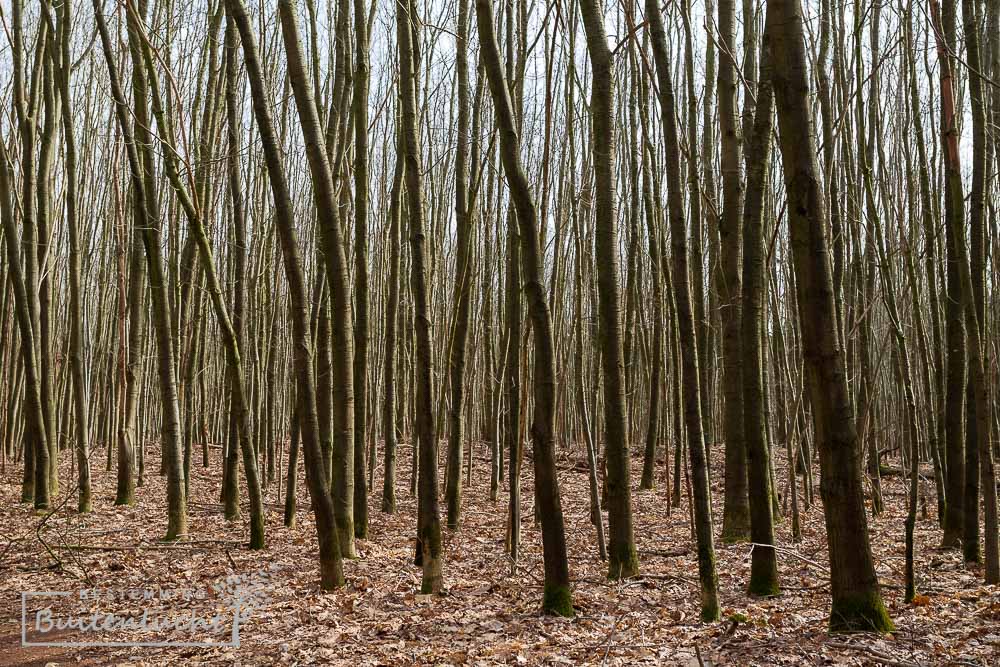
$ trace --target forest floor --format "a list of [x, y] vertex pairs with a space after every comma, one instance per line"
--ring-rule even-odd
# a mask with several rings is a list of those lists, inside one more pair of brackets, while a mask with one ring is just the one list
[[[20, 502], [20, 468], [8, 463], [0, 482], [0, 666], [63, 664], [327, 664], [350, 665], [448, 664], [909, 665], [1000, 665], [1000, 588], [983, 586], [981, 571], [964, 568], [958, 552], [937, 550], [940, 539], [933, 505], [917, 525], [919, 605], [903, 604], [903, 524], [906, 494], [899, 476], [883, 480], [887, 511], [869, 524], [883, 596], [897, 629], [890, 636], [828, 634], [829, 593], [823, 516], [819, 502], [802, 512], [803, 542], [792, 545], [788, 515], [777, 527], [782, 595], [769, 599], [752, 599], [745, 594], [751, 546], [716, 542], [723, 620], [710, 624], [700, 623], [696, 557], [692, 544], [687, 499], [667, 513], [667, 490], [633, 491], [634, 522], [643, 576], [625, 582], [608, 582], [589, 518], [588, 478], [582, 448], [561, 453], [559, 465], [576, 615], [572, 620], [540, 615], [542, 569], [540, 533], [532, 524], [533, 496], [529, 459], [523, 477], [522, 553], [513, 574], [505, 553], [506, 487], [496, 503], [488, 500], [489, 464], [477, 455], [459, 533], [444, 530], [446, 596], [419, 596], [420, 570], [412, 565], [416, 501], [408, 494], [410, 450], [401, 446], [397, 514], [380, 513], [381, 470], [371, 502], [370, 539], [358, 541], [358, 559], [345, 562], [346, 587], [330, 594], [319, 591], [316, 538], [304, 484], [300, 480], [297, 528], [284, 528], [276, 484], [268, 488], [267, 549], [256, 553], [246, 549], [247, 519], [226, 523], [218, 502], [219, 464], [192, 467], [189, 541], [167, 545], [159, 542], [166, 525], [164, 481], [151, 471], [134, 507], [114, 507], [115, 475], [103, 469], [104, 450], [94, 453], [94, 513], [77, 515], [68, 453], [63, 458], [62, 493], [53, 512], [37, 514]], [[21, 646], [23, 591], [63, 591], [71, 594], [58, 600], [26, 598], [24, 611], [30, 628], [37, 612], [52, 603], [55, 615], [85, 615], [89, 609], [137, 614], [135, 601], [81, 599], [79, 591], [199, 590], [232, 574], [266, 575], [266, 594], [241, 625], [238, 647], [142, 647]], [[150, 634], [120, 632], [114, 635], [70, 631], [27, 635], [29, 642], [150, 641]], [[209, 591], [205, 599], [159, 604], [206, 614], [223, 603]], [[718, 466], [713, 475], [716, 527], [721, 524], [722, 472]], [[182, 631], [153, 639], [190, 640]], [[722, 447], [714, 449], [713, 465], [722, 466]], [[641, 461], [633, 459], [633, 480], [637, 482]], [[783, 461], [776, 474], [785, 480]]]

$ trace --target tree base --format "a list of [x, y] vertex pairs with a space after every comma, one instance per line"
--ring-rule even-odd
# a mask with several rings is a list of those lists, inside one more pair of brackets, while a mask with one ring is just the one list
[[836, 633], [867, 632], [887, 633], [894, 630], [894, 625], [886, 610], [880, 595], [876, 592], [867, 592], [842, 597], [833, 601], [830, 617], [829, 630]]
[[720, 609], [717, 597], [713, 595], [706, 598], [705, 594], [703, 592], [701, 610], [700, 615], [700, 619], [706, 623], [718, 621], [720, 618]]
[[543, 613], [549, 615], [556, 615], [571, 619], [574, 615], [572, 603], [570, 589], [566, 586], [550, 584], [546, 584], [544, 590], [542, 609]]
[[440, 559], [429, 556], [424, 556], [423, 572], [421, 588], [421, 594], [437, 594], [441, 592], [443, 585], [442, 568]]
[[725, 527], [720, 537], [721, 541], [726, 544], [734, 544], [748, 542], [750, 541], [750, 530], [748, 525], [743, 527], [737, 526]]
[[337, 559], [321, 560], [320, 564], [321, 574], [321, 589], [325, 591], [331, 591], [344, 585], [344, 579], [342, 565]]
[[636, 549], [634, 545], [630, 544], [620, 548], [621, 553], [612, 553], [609, 562], [608, 579], [613, 580], [626, 579], [638, 576], [639, 572], [639, 563]]
[[748, 587], [748, 594], [755, 597], [771, 597], [779, 595], [781, 592], [779, 583], [775, 573], [757, 574], [752, 573]]

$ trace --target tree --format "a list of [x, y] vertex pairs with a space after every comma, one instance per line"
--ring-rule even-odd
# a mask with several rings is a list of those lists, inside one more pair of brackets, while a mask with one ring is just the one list
[[355, 157], [354, 164], [355, 186], [355, 318], [353, 375], [354, 385], [354, 535], [359, 538], [368, 538], [368, 486], [365, 480], [365, 456], [367, 441], [369, 314], [368, 242], [367, 235], [369, 203], [368, 199], [369, 177], [369, 121], [368, 117], [369, 63], [368, 13], [366, 9], [366, 0], [355, 0], [354, 23], [356, 50], [354, 74], [353, 117], [355, 132]]
[[456, 269], [453, 296], [454, 324], [449, 349], [451, 404], [449, 410], [449, 435], [447, 459], [447, 524], [450, 529], [457, 529], [461, 510], [464, 424], [465, 372], [473, 280], [475, 275], [471, 257], [474, 219], [474, 210], [470, 201], [468, 168], [471, 112], [469, 94], [468, 36], [469, 0], [458, 0], [456, 52], [457, 99], [458, 111], [455, 168], [455, 210], [457, 233]]
[[[293, 327], [294, 359], [301, 437], [308, 471], [306, 477], [316, 522], [320, 557], [321, 586], [327, 590], [343, 585], [341, 554], [333, 505], [323, 468], [312, 361], [305, 286], [296, 241], [292, 216], [292, 206], [269, 107], [254, 33], [242, 0], [226, 0], [227, 19], [234, 22], [239, 33], [250, 86], [254, 115], [265, 153], [265, 160], [274, 201], [275, 222], [281, 246], [283, 262], [290, 295], [290, 313]], [[306, 108], [311, 98], [304, 100]]]
[[353, 491], [354, 424], [353, 367], [354, 362], [351, 304], [346, 255], [343, 242], [344, 238], [333, 180], [334, 169], [330, 165], [328, 145], [329, 137], [324, 141], [313, 93], [307, 74], [292, 0], [281, 0], [278, 5], [288, 65], [289, 79], [297, 107], [311, 175], [330, 299], [330, 315], [333, 344], [332, 380], [333, 442], [334, 463], [332, 488], [341, 550], [348, 557], [354, 556]]
[[187, 532], [187, 508], [180, 433], [181, 428], [174, 367], [174, 353], [171, 335], [171, 313], [167, 299], [160, 235], [161, 218], [156, 208], [154, 191], [150, 191], [149, 180], [152, 169], [151, 158], [148, 152], [148, 116], [144, 116], [145, 95], [136, 99], [136, 117], [141, 136], [137, 138], [144, 148], [142, 164], [129, 120], [130, 114], [121, 88], [109, 33], [100, 4], [95, 0], [94, 5], [95, 18], [112, 87], [116, 118], [127, 149], [129, 166], [136, 206], [144, 214], [134, 217], [134, 232], [142, 237], [146, 255], [151, 297], [153, 325], [157, 349], [157, 363], [163, 412], [162, 444], [167, 476], [168, 522], [166, 539], [171, 540], [185, 536]]
[[764, 242], [764, 192], [770, 161], [774, 106], [769, 54], [764, 52], [761, 59], [760, 83], [756, 88], [756, 104], [752, 130], [747, 138], [746, 157], [747, 188], [744, 201], [741, 327], [743, 425], [746, 444], [750, 520], [750, 537], [753, 543], [749, 592], [755, 595], [776, 595], [779, 588], [771, 497], [774, 491], [770, 474], [770, 451], [767, 436], [767, 417], [764, 405], [764, 377], [763, 346], [766, 258]]
[[694, 521], [698, 553], [699, 575], [701, 590], [701, 618], [705, 621], [717, 620], [719, 616], [718, 587], [713, 538], [707, 463], [703, 436], [698, 359], [698, 346], [691, 303], [687, 235], [684, 222], [683, 194], [679, 158], [680, 154], [671, 70], [661, 13], [655, 0], [646, 0], [646, 11], [656, 72], [667, 156], [666, 175], [668, 190], [668, 217], [670, 226], [672, 257], [672, 280], [681, 353], [683, 407], [693, 490]]
[[422, 593], [439, 593], [443, 585], [442, 572], [443, 557], [438, 502], [437, 460], [437, 441], [434, 427], [431, 373], [432, 352], [426, 271], [424, 210], [421, 157], [417, 123], [416, 89], [417, 85], [416, 67], [420, 60], [419, 44], [416, 34], [417, 18], [414, 4], [408, 0], [397, 4], [396, 14], [400, 85], [402, 151], [410, 240], [410, 287], [413, 300], [416, 353], [416, 428], [419, 452], [418, 546], [423, 573], [421, 588]]
[[809, 112], [807, 67], [801, 6], [798, 0], [769, 0], [765, 32], [765, 48], [771, 48], [772, 72], [782, 158], [801, 333], [822, 476], [821, 485], [829, 553], [832, 602], [830, 629], [888, 631], [893, 627], [882, 601], [871, 555], [863, 497], [857, 436], [837, 328], [824, 196]]
[[596, 196], [595, 227], [595, 253], [599, 299], [599, 324], [604, 393], [608, 507], [609, 513], [609, 578], [616, 579], [637, 576], [639, 569], [632, 524], [630, 462], [625, 404], [624, 366], [619, 313], [621, 309], [614, 167], [616, 156], [615, 104], [613, 88], [614, 73], [612, 59], [604, 28], [604, 16], [597, 0], [579, 0], [592, 66], [592, 84], [593, 145]]
[[725, 459], [725, 490], [722, 539], [728, 541], [743, 541], [748, 535], [750, 526], [747, 466], [747, 447], [744, 436], [743, 395], [743, 359], [741, 331], [742, 231], [743, 184], [741, 174], [742, 138], [737, 118], [736, 102], [735, 45], [735, 0], [718, 0], [718, 25], [721, 56], [718, 71], [718, 106], [719, 110], [722, 188], [722, 207], [718, 225], [721, 251], [721, 265], [720, 314], [722, 326]]
[[554, 420], [555, 376], [551, 322], [542, 279], [541, 262], [535, 207], [519, 156], [519, 135], [515, 125], [514, 110], [505, 74], [501, 65], [491, 0], [476, 0], [477, 24], [481, 48], [481, 56], [489, 82], [499, 128], [501, 157], [517, 220], [527, 299], [534, 344], [534, 411], [531, 428], [533, 448], [536, 495], [542, 526], [544, 573], [543, 611], [564, 616], [573, 616], [564, 528], [554, 450]]

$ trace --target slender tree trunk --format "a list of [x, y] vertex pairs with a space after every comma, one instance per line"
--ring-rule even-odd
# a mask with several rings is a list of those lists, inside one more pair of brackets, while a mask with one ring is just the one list
[[365, 480], [365, 455], [367, 436], [368, 371], [369, 337], [368, 237], [369, 179], [368, 137], [369, 49], [367, 0], [354, 0], [354, 24], [356, 45], [353, 100], [353, 119], [355, 131], [354, 162], [355, 190], [355, 252], [355, 315], [353, 376], [354, 386], [354, 536], [363, 539], [368, 537], [368, 486]]
[[384, 459], [382, 512], [394, 514], [396, 507], [395, 479], [396, 475], [396, 384], [395, 380], [397, 327], [400, 271], [400, 226], [403, 180], [402, 142], [397, 140], [397, 155], [390, 195], [389, 210], [389, 242], [390, 250], [388, 276], [388, 294], [385, 313], [385, 344], [383, 372], [384, 391], [382, 409], [384, 448]]
[[[90, 440], [89, 410], [90, 402], [86, 370], [87, 361], [83, 342], [84, 328], [82, 299], [80, 235], [77, 217], [77, 147], [73, 122], [69, 81], [70, 81], [71, 2], [66, 0], [59, 7], [59, 60], [57, 64], [59, 88], [62, 99], [61, 110], [65, 150], [66, 195], [65, 214], [69, 240], [70, 340], [70, 359], [73, 390], [73, 401], [79, 489], [78, 511], [82, 513], [90, 512], [92, 507], [90, 466], [89, 462]], [[49, 11], [47, 2], [42, 2], [43, 9], [48, 19]]]
[[[290, 298], [290, 305], [293, 333], [294, 366], [297, 382], [301, 435], [308, 473], [306, 477], [316, 521], [320, 556], [321, 586], [326, 590], [341, 586], [343, 582], [341, 555], [333, 504], [326, 481], [321, 453], [308, 319], [308, 307], [304, 280], [294, 230], [293, 209], [271, 114], [255, 38], [243, 0], [226, 0], [227, 15], [233, 20], [239, 33], [251, 90], [253, 109], [265, 156], [265, 160], [274, 201], [274, 211]], [[303, 122], [304, 131], [308, 128], [312, 133], [307, 140], [315, 143], [319, 128], [310, 96], [304, 105], [311, 108], [310, 124]], [[323, 186], [314, 179], [314, 188], [318, 190]]]
[[615, 187], [616, 135], [613, 62], [604, 27], [604, 16], [598, 0], [579, 0], [592, 66], [592, 93], [591, 106], [594, 142], [593, 147], [596, 198], [595, 215], [595, 253], [599, 299], [599, 328], [604, 394], [604, 414], [609, 533], [609, 552], [608, 575], [611, 579], [628, 578], [638, 575], [639, 569], [632, 523], [630, 461], [625, 403], [625, 383], [620, 314], [621, 298], [619, 280], [618, 242]]
[[[146, 317], [144, 281], [145, 277], [140, 236], [134, 233], [130, 247], [129, 282], [127, 298], [128, 310], [128, 324], [127, 355], [122, 355], [124, 383], [124, 408], [117, 440], [117, 451], [118, 459], [116, 505], [130, 505], [134, 503], [135, 481], [133, 473], [133, 463], [138, 440], [136, 424], [141, 366]], [[136, 216], [142, 215], [136, 206]], [[124, 304], [121, 311], [124, 317]], [[126, 252], [124, 247], [119, 252]]]
[[[25, 400], [22, 409], [25, 421], [23, 434], [25, 467], [25, 482], [22, 488], [22, 502], [30, 502], [33, 498], [35, 509], [48, 509], [47, 476], [40, 480], [36, 472], [40, 467], [47, 472], [47, 449], [33, 330], [29, 303], [28, 290], [17, 244], [18, 237], [14, 221], [13, 194], [13, 175], [7, 166], [11, 164], [6, 151], [6, 142], [0, 138], [0, 215], [6, 240], [8, 274], [13, 285], [23, 364]], [[29, 462], [34, 466], [29, 477]], [[33, 496], [28, 495], [29, 490], [33, 492]]]
[[736, 108], [735, 23], [735, 0], [718, 0], [720, 53], [718, 76], [718, 103], [721, 132], [720, 139], [722, 187], [722, 209], [719, 218], [719, 230], [721, 253], [721, 280], [720, 299], [722, 328], [725, 459], [725, 479], [722, 539], [730, 542], [746, 540], [750, 532], [750, 512], [748, 491], [747, 456], [743, 419], [743, 362], [741, 333], [742, 231], [743, 184], [741, 179], [742, 141]]
[[289, 77], [300, 119], [313, 186], [330, 299], [333, 358], [332, 371], [333, 446], [334, 458], [332, 491], [339, 535], [338, 543], [344, 556], [354, 558], [353, 491], [354, 428], [353, 333], [350, 292], [343, 231], [338, 214], [338, 206], [333, 177], [337, 170], [331, 168], [328, 142], [324, 140], [314, 98], [314, 93], [307, 74], [292, 0], [279, 0], [278, 7], [288, 65]]
[[[119, 127], [126, 146], [136, 205], [146, 214], [134, 220], [135, 233], [141, 235], [145, 249], [152, 304], [153, 326], [157, 348], [157, 367], [160, 383], [162, 410], [162, 444], [167, 476], [168, 523], [166, 540], [176, 539], [187, 535], [186, 495], [184, 484], [180, 420], [171, 332], [171, 314], [166, 291], [166, 281], [160, 245], [160, 219], [155, 202], [155, 190], [151, 192], [147, 187], [152, 168], [151, 158], [141, 165], [129, 121], [129, 113], [121, 87], [111, 40], [100, 3], [94, 0], [95, 17], [109, 74]], [[137, 102], [136, 113], [136, 127], [141, 126], [145, 134], [149, 126], [148, 117], [144, 119], [140, 116], [141, 110]], [[136, 135], [144, 147], [150, 144]], [[141, 65], [133, 69], [138, 71], [141, 79]]]
[[[985, 321], [980, 295], [983, 291], [983, 265], [974, 256], [982, 248], [975, 236], [983, 233], [984, 137], [974, 137], [973, 158], [973, 176], [969, 227], [973, 236], [972, 249], [973, 257], [970, 261], [965, 233], [964, 202], [949, 53], [942, 38], [940, 9], [936, 0], [932, 0], [931, 6], [938, 46], [942, 107], [945, 121], [942, 126], [945, 149], [946, 182], [954, 209], [951, 233], [955, 249], [966, 329], [969, 363], [971, 416], [975, 419], [968, 427], [975, 432], [966, 439], [967, 447], [976, 449], [978, 454], [978, 469], [970, 470], [968, 456], [966, 460], [966, 489], [970, 487], [970, 478], [978, 474], [984, 500], [985, 532], [985, 578], [987, 583], [1000, 583], [1000, 555], [998, 551], [997, 492], [990, 435], [992, 428], [986, 382], [981, 323]], [[978, 555], [978, 512], [973, 510], [968, 492], [965, 499], [966, 530], [963, 545], [967, 563]], [[978, 29], [975, 23], [975, 12], [971, 2], [965, 1], [963, 5], [964, 14], [973, 14], [966, 21], [965, 29], [970, 69], [979, 73]], [[974, 136], [984, 132], [984, 114], [981, 82], [974, 73], [970, 78], [970, 91], [972, 99]], [[975, 515], [976, 531], [969, 531], [970, 515]]]
[[671, 71], [662, 19], [657, 1], [647, 0], [645, 4], [658, 83], [667, 159], [668, 213], [671, 234], [673, 286], [680, 339], [684, 413], [691, 469], [694, 523], [698, 552], [699, 576], [701, 587], [701, 618], [705, 622], [719, 619], [718, 587], [713, 539], [708, 470], [702, 424], [697, 341], [690, 294], [687, 234], [684, 221], [683, 194], [679, 158], [680, 154]]
[[447, 524], [450, 529], [457, 530], [460, 516], [462, 499], [462, 484], [461, 473], [463, 456], [465, 371], [471, 303], [471, 288], [475, 276], [471, 261], [474, 213], [470, 208], [469, 199], [468, 166], [470, 133], [469, 68], [468, 64], [469, 0], [458, 0], [456, 59], [458, 110], [455, 167], [455, 208], [457, 237], [456, 270], [453, 299], [454, 322], [449, 349], [451, 404], [449, 408], [449, 435], [447, 459]]
[[432, 366], [432, 349], [427, 272], [428, 253], [426, 247], [424, 201], [416, 100], [417, 78], [416, 68], [420, 62], [419, 44], [415, 32], [419, 22], [413, 2], [406, 0], [396, 6], [397, 39], [400, 74], [401, 128], [403, 150], [400, 156], [404, 163], [404, 179], [407, 194], [411, 269], [410, 283], [413, 300], [416, 353], [416, 435], [419, 451], [418, 543], [423, 570], [422, 593], [439, 593], [443, 584], [442, 575], [443, 559], [438, 501], [437, 458], [437, 441], [434, 426], [431, 372]]
[[767, 415], [764, 403], [764, 369], [762, 336], [764, 325], [766, 250], [764, 244], [764, 190], [770, 166], [774, 106], [769, 53], [763, 52], [760, 83], [756, 91], [756, 112], [746, 151], [747, 190], [744, 203], [741, 330], [743, 422], [746, 444], [750, 521], [750, 537], [753, 544], [749, 592], [754, 595], [769, 596], [780, 592], [775, 548], [761, 545], [774, 545], [774, 524], [771, 499], [774, 492], [772, 487], [769, 444], [767, 440]]

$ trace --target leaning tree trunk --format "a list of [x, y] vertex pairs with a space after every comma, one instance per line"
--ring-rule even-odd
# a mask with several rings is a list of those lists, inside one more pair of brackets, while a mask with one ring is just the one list
[[[135, 218], [135, 233], [141, 235], [146, 253], [152, 305], [153, 325], [157, 348], [157, 366], [160, 383], [162, 410], [162, 443], [167, 475], [168, 522], [166, 540], [176, 539], [187, 534], [187, 517], [182, 455], [181, 428], [175, 373], [173, 343], [171, 335], [171, 315], [160, 243], [160, 219], [155, 210], [155, 191], [147, 190], [146, 169], [152, 170], [151, 158], [145, 165], [141, 165], [129, 119], [130, 114], [121, 86], [112, 44], [100, 2], [94, 0], [95, 17], [110, 78], [118, 125], [125, 143], [136, 205], [146, 214]], [[136, 125], [145, 133], [149, 126], [147, 117], [145, 124], [137, 117]]]
[[[283, 167], [283, 158], [276, 136], [255, 37], [246, 8], [241, 0], [226, 0], [227, 14], [235, 23], [239, 33], [249, 80], [254, 114], [259, 131], [274, 202], [274, 213], [290, 297], [294, 358], [301, 439], [305, 455], [307, 473], [306, 477], [315, 516], [319, 547], [322, 588], [328, 590], [344, 584], [341, 557], [333, 505], [323, 468], [319, 431], [306, 289], [294, 229], [293, 207]], [[308, 127], [313, 133], [312, 142], [318, 132], [318, 121], [315, 117], [315, 108], [310, 97], [305, 105], [312, 110], [312, 124], [303, 123], [303, 131]], [[314, 180], [314, 188], [322, 187]]]
[[[245, 288], [244, 283], [246, 234], [242, 187], [236, 145], [238, 140], [236, 106], [236, 27], [227, 20], [226, 43], [226, 100], [230, 147], [227, 161], [235, 236], [234, 265], [235, 278], [233, 316], [231, 320], [215, 266], [213, 255], [197, 204], [182, 182], [173, 145], [172, 128], [176, 125], [168, 119], [163, 104], [153, 57], [145, 37], [140, 43], [137, 36], [135, 48], [145, 65], [153, 103], [153, 111], [164, 147], [164, 164], [167, 177], [174, 189], [189, 224], [191, 237], [199, 254], [200, 263], [206, 277], [208, 290], [226, 351], [226, 372], [230, 390], [229, 424], [231, 436], [227, 453], [227, 474], [230, 493], [226, 495], [227, 518], [236, 518], [239, 508], [237, 490], [238, 458], [237, 446], [242, 453], [251, 509], [251, 550], [264, 548], [264, 508], [256, 455], [253, 449], [250, 421], [250, 406], [241, 353], [244, 343], [242, 334], [245, 303]], [[132, 33], [136, 35], [142, 28], [134, 14], [130, 14]]]
[[[27, 410], [24, 438], [25, 446], [25, 474], [22, 489], [22, 502], [34, 502], [35, 509], [47, 509], [54, 490], [50, 488], [51, 448], [48, 418], [51, 414], [45, 402], [49, 397], [40, 349], [44, 343], [39, 317], [38, 236], [35, 217], [36, 194], [35, 189], [36, 176], [34, 147], [37, 123], [37, 85], [31, 85], [30, 98], [24, 82], [23, 49], [24, 40], [22, 0], [14, 0], [11, 4], [11, 33], [13, 73], [13, 102], [21, 139], [21, 216], [23, 232], [21, 238], [24, 259], [22, 267], [24, 306], [27, 312], [29, 326], [27, 339], [22, 338]], [[46, 49], [47, 25], [40, 26], [37, 42], [39, 49]], [[37, 57], [30, 74], [33, 83], [36, 79], [43, 60]], [[4, 196], [14, 197], [14, 182], [12, 174]], [[41, 417], [36, 424], [34, 414], [35, 392]], [[17, 233], [6, 233], [8, 246], [18, 238]], [[32, 345], [30, 355], [24, 346], [28, 344]], [[5, 159], [3, 167], [13, 163]]]
[[47, 465], [44, 457], [47, 453], [38, 372], [29, 302], [25, 277], [20, 258], [12, 197], [13, 175], [7, 166], [11, 163], [6, 152], [5, 141], [0, 138], [0, 216], [6, 241], [8, 272], [13, 287], [24, 371], [25, 401], [23, 407], [25, 423], [23, 435], [26, 472], [25, 483], [26, 490], [30, 478], [34, 495], [26, 501], [34, 500], [36, 509], [48, 509], [47, 484], [43, 482], [40, 487], [36, 482], [33, 468], [29, 478], [28, 473], [29, 457], [33, 451], [36, 455], [33, 461], [34, 466]]
[[339, 205], [333, 181], [334, 174], [314, 99], [314, 92], [306, 71], [304, 54], [295, 17], [293, 0], [279, 0], [278, 6], [288, 66], [289, 78], [299, 116], [313, 185], [320, 239], [322, 244], [330, 299], [333, 358], [332, 365], [333, 452], [334, 458], [333, 490], [340, 549], [345, 556], [354, 557], [353, 492], [354, 425], [353, 334], [350, 290], [343, 230], [338, 215]]
[[573, 616], [564, 527], [554, 450], [555, 387], [556, 383], [551, 319], [545, 292], [536, 212], [529, 185], [520, 161], [519, 149], [520, 139], [515, 123], [514, 109], [501, 61], [494, 25], [493, 9], [490, 0], [476, 0], [477, 22], [481, 46], [481, 55], [489, 81], [499, 128], [501, 158], [518, 224], [524, 273], [524, 283], [534, 344], [534, 411], [531, 429], [533, 447], [536, 496], [542, 527], [544, 578], [543, 611], [564, 616]]

